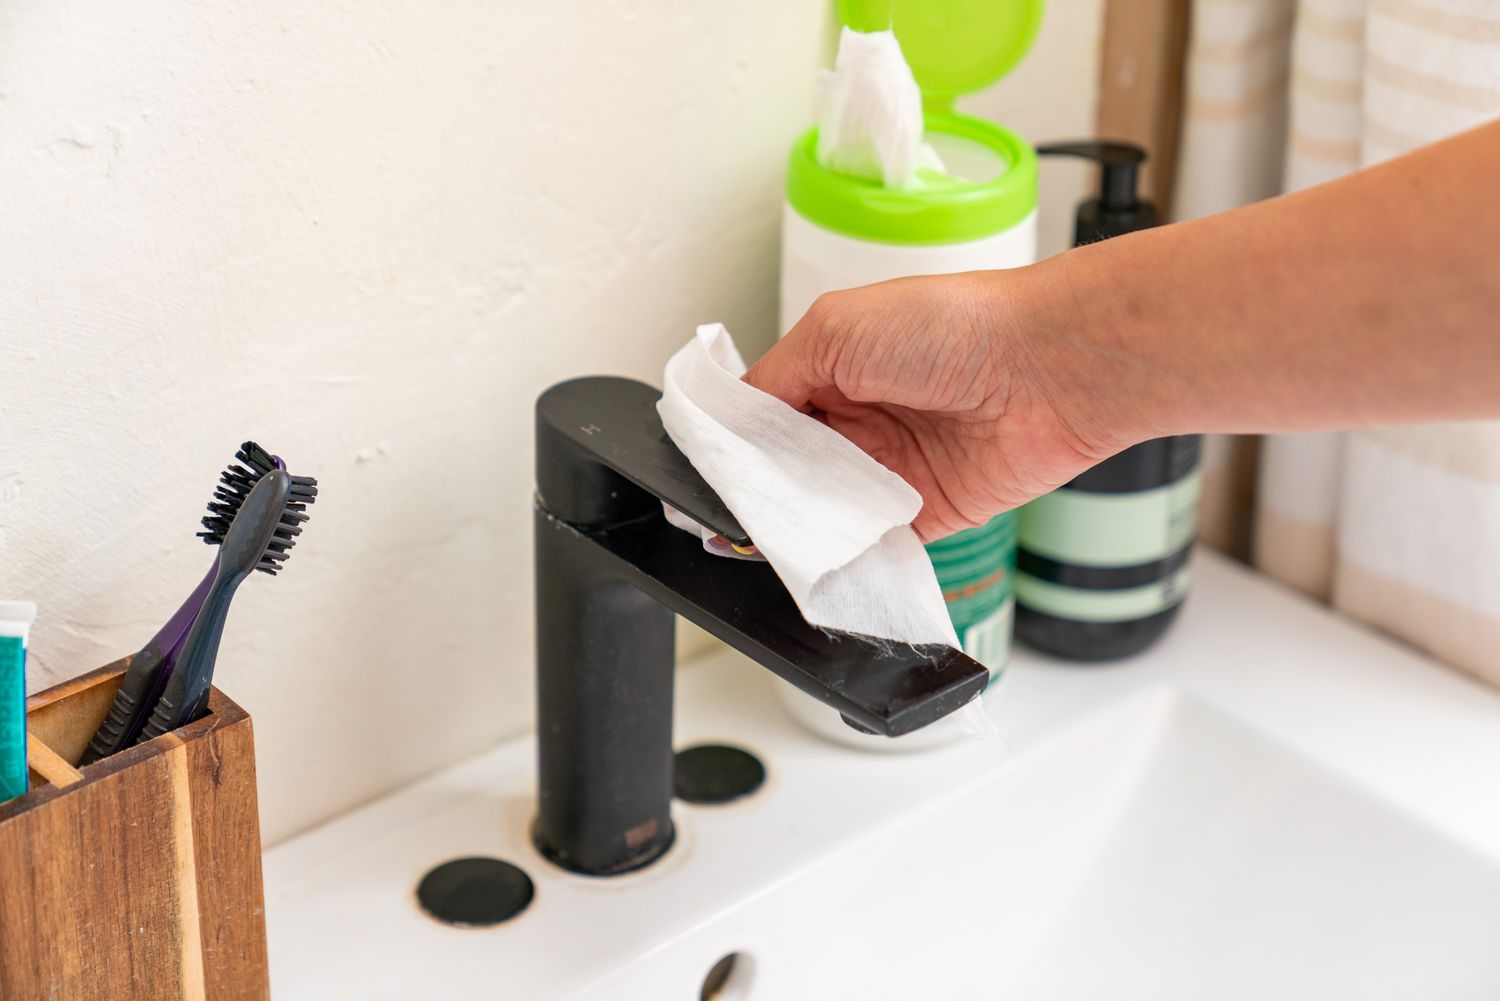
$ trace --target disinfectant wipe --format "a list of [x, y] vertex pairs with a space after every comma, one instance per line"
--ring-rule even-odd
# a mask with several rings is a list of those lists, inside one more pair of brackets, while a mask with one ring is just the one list
[[921, 496], [909, 485], [834, 430], [740, 380], [746, 367], [723, 324], [699, 326], [696, 336], [667, 363], [659, 412], [669, 436], [728, 507], [781, 579], [809, 624], [822, 628], [909, 644], [959, 645], [930, 561], [910, 524], [921, 508]]

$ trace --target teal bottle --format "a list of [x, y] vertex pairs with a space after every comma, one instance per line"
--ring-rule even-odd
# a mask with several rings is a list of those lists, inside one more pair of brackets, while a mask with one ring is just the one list
[[991, 685], [997, 680], [1009, 660], [1014, 617], [1014, 585], [1017, 555], [1017, 515], [1007, 511], [984, 525], [960, 532], [926, 546], [961, 646], [964, 652], [990, 670]]

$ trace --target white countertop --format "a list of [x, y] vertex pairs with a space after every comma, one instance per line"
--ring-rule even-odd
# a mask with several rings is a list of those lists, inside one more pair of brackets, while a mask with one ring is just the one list
[[[693, 998], [704, 971], [726, 951], [756, 952], [754, 974], [724, 998], [844, 996], [802, 992], [859, 982], [852, 959], [839, 980], [832, 922], [874, 950], [883, 932], [914, 917], [894, 943], [939, 935], [916, 952], [963, 940], [962, 929], [943, 929], [946, 896], [933, 896], [950, 863], [994, 875], [982, 918], [1015, 947], [995, 964], [994, 988], [1036, 975], [1026, 962], [1046, 954], [1065, 902], [1109, 847], [1171, 718], [1184, 733], [1222, 718], [1236, 734], [1221, 755], [1227, 769], [1270, 756], [1305, 762], [1316, 783], [1415, 830], [1480, 873], [1500, 864], [1500, 694], [1320, 607], [1209, 551], [1195, 554], [1193, 592], [1173, 631], [1149, 653], [1115, 666], [1074, 666], [1020, 651], [1001, 684], [994, 715], [1004, 737], [908, 755], [873, 755], [829, 744], [791, 723], [772, 695], [773, 676], [734, 653], [718, 652], [680, 673], [676, 743], [724, 740], [756, 751], [770, 772], [763, 791], [726, 807], [677, 806], [678, 842], [662, 861], [636, 874], [600, 880], [559, 871], [540, 859], [525, 835], [534, 807], [532, 740], [519, 738], [279, 845], [265, 856], [273, 996], [280, 1001], [398, 998]], [[536, 901], [511, 922], [485, 929], [457, 929], [434, 922], [416, 906], [413, 889], [428, 867], [470, 853], [495, 855], [521, 865], [536, 883]], [[938, 984], [929, 997], [991, 997], [957, 961], [917, 983]], [[900, 961], [888, 950], [877, 958], [890, 966], [861, 996], [910, 996]], [[889, 875], [887, 915], [863, 900]], [[1421, 971], [1430, 953], [1414, 949], [1411, 964]], [[1005, 827], [1004, 846], [985, 832]], [[859, 972], [878, 961], [862, 951]]]

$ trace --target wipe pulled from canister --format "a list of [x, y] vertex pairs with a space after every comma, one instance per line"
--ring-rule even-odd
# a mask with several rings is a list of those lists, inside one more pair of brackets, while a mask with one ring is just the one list
[[834, 69], [822, 71], [818, 79], [816, 156], [819, 164], [828, 170], [881, 181], [888, 188], [909, 189], [920, 185], [919, 170], [944, 171], [942, 160], [924, 140], [924, 120], [921, 92], [893, 31], [860, 32], [843, 28]]

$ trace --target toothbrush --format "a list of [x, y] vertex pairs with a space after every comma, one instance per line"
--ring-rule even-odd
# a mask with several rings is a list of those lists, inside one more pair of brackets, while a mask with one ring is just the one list
[[308, 517], [305, 511], [309, 496], [315, 496], [315, 481], [305, 477], [295, 477], [278, 468], [262, 475], [236, 513], [220, 545], [219, 558], [206, 598], [183, 644], [177, 663], [136, 742], [142, 743], [201, 717], [204, 711], [225, 621], [236, 589], [256, 568], [274, 574], [280, 570]]
[[[91, 739], [78, 764], [86, 765], [132, 745], [172, 670], [190, 628], [203, 604], [218, 569], [217, 554], [205, 577], [158, 633], [132, 658], [107, 716]], [[245, 465], [230, 464], [222, 473], [202, 522], [206, 530], [197, 534], [212, 546], [220, 544], [236, 512], [257, 481], [273, 468], [285, 468], [285, 464], [253, 441], [245, 441], [234, 457]], [[316, 496], [315, 483], [308, 494], [306, 483], [300, 485], [308, 503]]]

